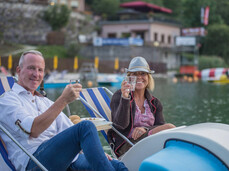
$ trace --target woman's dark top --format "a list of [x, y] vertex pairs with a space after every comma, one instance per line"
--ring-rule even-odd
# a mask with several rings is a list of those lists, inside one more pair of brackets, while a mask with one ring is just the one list
[[[127, 138], [133, 128], [136, 109], [136, 105], [133, 97], [133, 93], [130, 93], [130, 98], [123, 98], [122, 95], [121, 90], [117, 90], [112, 97], [110, 107], [111, 105], [111, 111], [113, 126], [124, 135], [125, 135]], [[155, 119], [155, 122], [153, 127], [148, 127], [149, 130], [161, 125], [165, 124], [165, 122], [162, 111], [163, 109], [162, 105], [158, 99], [152, 96], [148, 90], [146, 88], [145, 93], [145, 97], [150, 107], [151, 111], [154, 115]], [[119, 148], [123, 146], [126, 142], [117, 134], [111, 129], [108, 132], [108, 140], [117, 156], [120, 156], [117, 151]]]

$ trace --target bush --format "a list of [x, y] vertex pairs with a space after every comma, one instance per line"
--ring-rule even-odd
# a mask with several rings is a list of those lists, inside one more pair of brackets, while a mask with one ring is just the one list
[[225, 67], [228, 67], [223, 59], [219, 57], [213, 56], [201, 56], [199, 59], [199, 70], [205, 69], [208, 68]]
[[71, 58], [73, 58], [78, 55], [78, 54], [80, 50], [80, 44], [76, 42], [74, 42], [70, 43], [67, 47], [67, 56]]
[[67, 55], [67, 51], [64, 46], [53, 45], [51, 46], [46, 45], [44, 46], [38, 46], [37, 50], [41, 52], [45, 58], [53, 58], [54, 56], [58, 56], [58, 58], [65, 58]]
[[205, 39], [204, 48], [204, 54], [210, 55], [214, 55], [222, 57], [225, 61], [226, 62], [229, 64], [229, 47], [228, 49], [229, 41], [229, 27], [228, 25], [220, 24], [222, 25], [215, 24], [217, 25], [213, 25], [209, 26], [208, 31], [208, 33]]
[[70, 12], [71, 12], [66, 5], [60, 5], [56, 4], [52, 6], [51, 7], [50, 5], [44, 13], [44, 17], [43, 15], [44, 20], [48, 22], [51, 26], [53, 30], [58, 30], [67, 25], [68, 22], [70, 17]]

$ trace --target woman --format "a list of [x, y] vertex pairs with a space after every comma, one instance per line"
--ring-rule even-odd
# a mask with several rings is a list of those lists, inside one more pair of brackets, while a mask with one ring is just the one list
[[[135, 143], [148, 136], [156, 133], [163, 130], [172, 128], [176, 127], [172, 124], [166, 124], [163, 116], [162, 109], [162, 105], [159, 100], [150, 94], [150, 91], [153, 91], [154, 87], [154, 81], [151, 75], [155, 71], [151, 71], [147, 62], [143, 57], [134, 57], [131, 61], [127, 70], [127, 76], [136, 76], [137, 78], [135, 87], [135, 91], [130, 92], [131, 85], [124, 81], [122, 82], [121, 89], [115, 92], [111, 100], [111, 111], [112, 119], [114, 127], [127, 137], [134, 143]], [[123, 155], [131, 146], [127, 143], [118, 135], [113, 131], [109, 129], [108, 136], [109, 142], [113, 145], [113, 149], [116, 155], [119, 156]]]

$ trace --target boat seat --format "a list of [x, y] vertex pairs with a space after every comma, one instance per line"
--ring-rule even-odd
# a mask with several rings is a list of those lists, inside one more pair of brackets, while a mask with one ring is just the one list
[[150, 170], [159, 171], [167, 171], [165, 170], [174, 171], [182, 170], [199, 171], [228, 171], [228, 169], [224, 163], [218, 158], [210, 152], [207, 150], [199, 146], [192, 143], [179, 140], [168, 140], [165, 145], [164, 149], [143, 160], [143, 161], [140, 166], [139, 171], [152, 171]]

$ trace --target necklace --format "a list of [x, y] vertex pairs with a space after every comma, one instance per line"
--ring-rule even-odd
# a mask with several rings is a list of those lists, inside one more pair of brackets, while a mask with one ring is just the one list
[[135, 102], [139, 109], [140, 109], [141, 113], [145, 113], [145, 109], [144, 104], [145, 98], [144, 100], [136, 99], [135, 98]]

